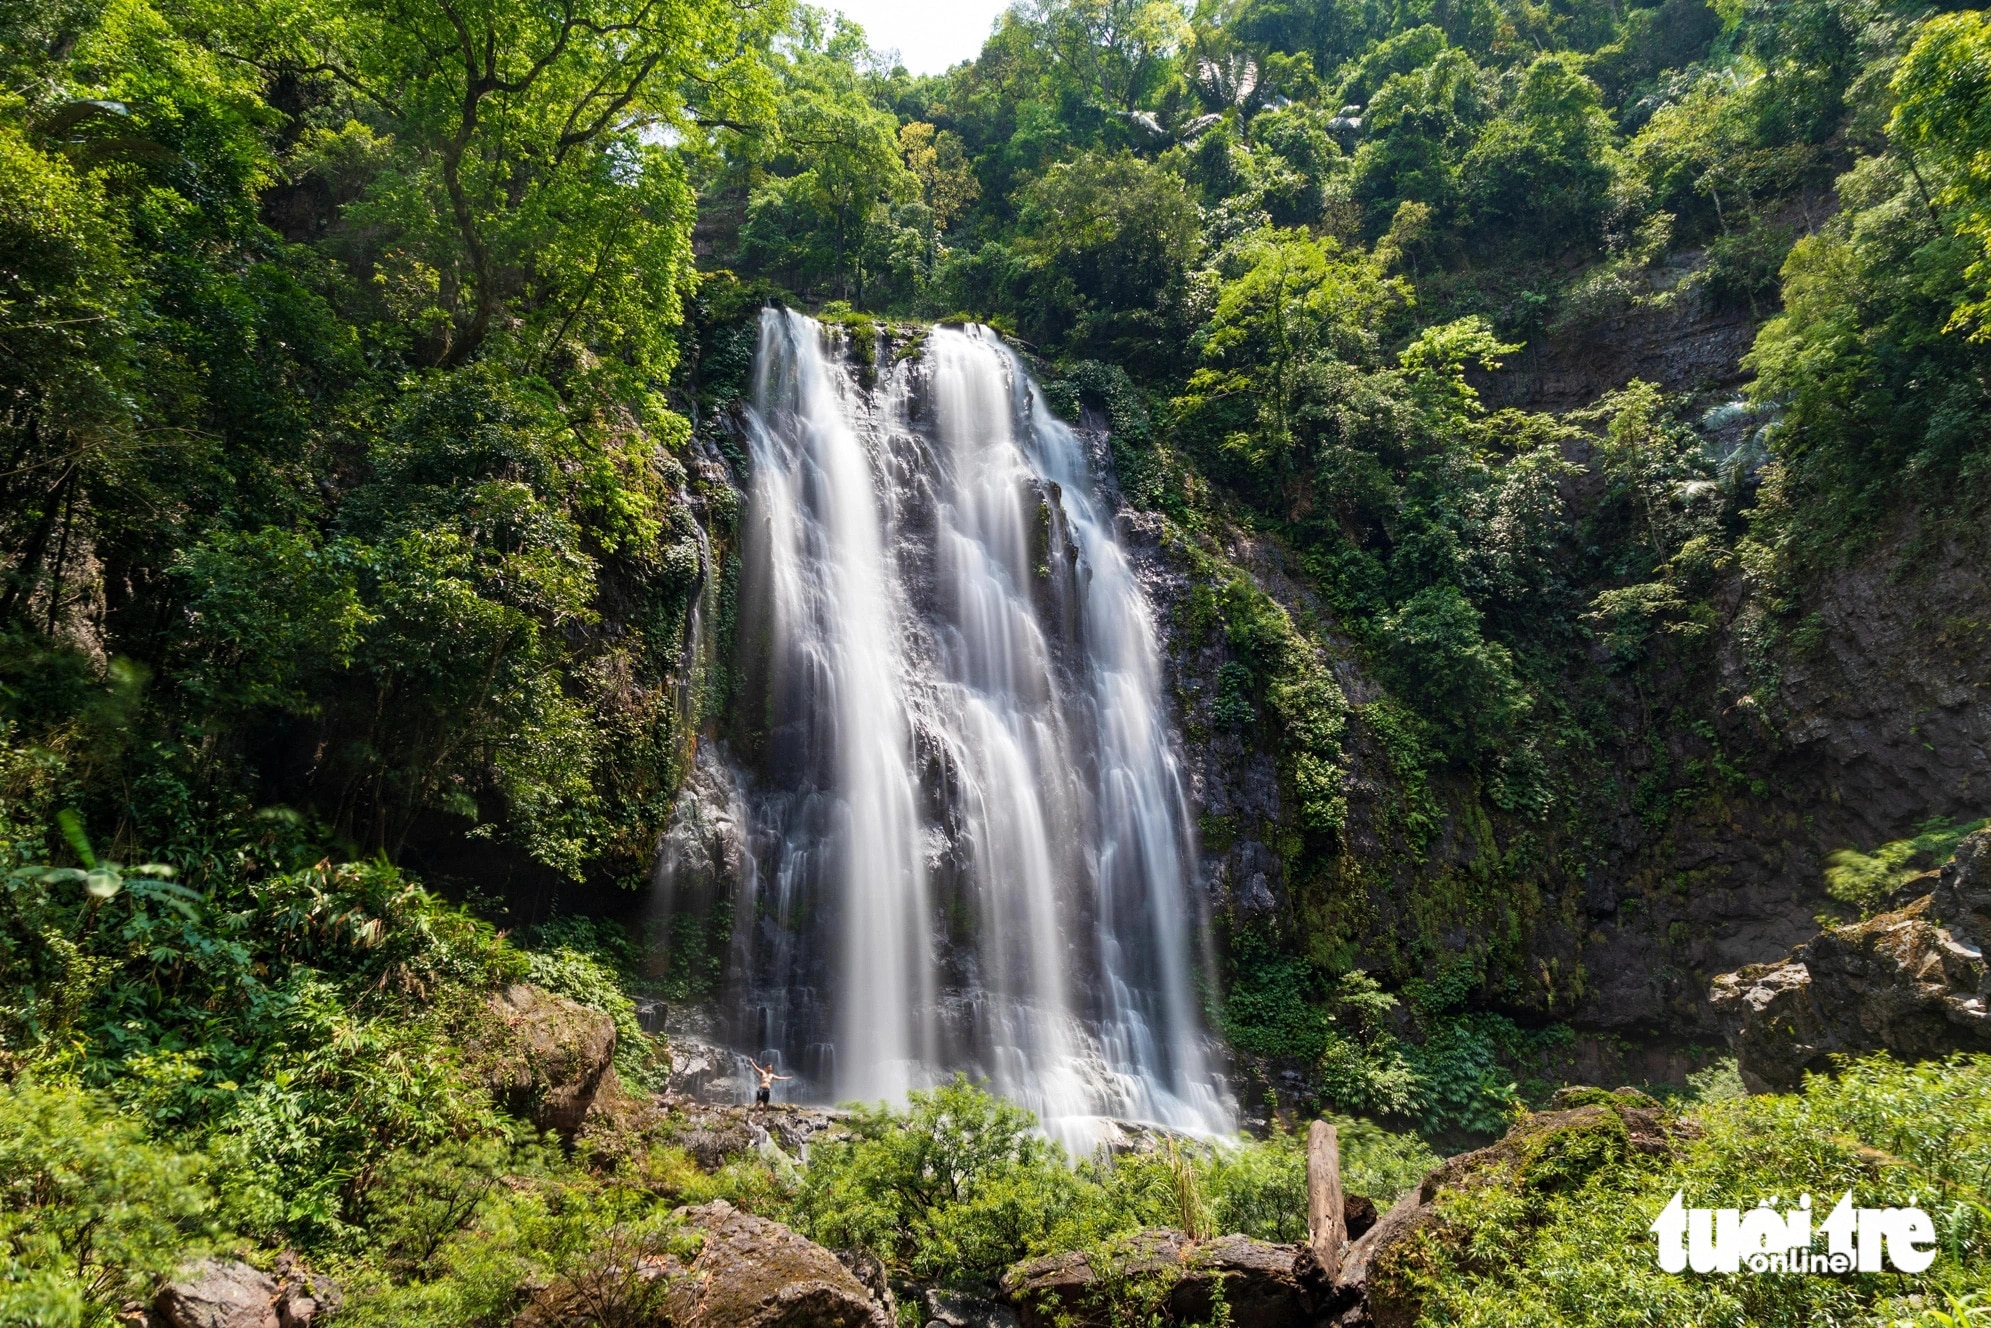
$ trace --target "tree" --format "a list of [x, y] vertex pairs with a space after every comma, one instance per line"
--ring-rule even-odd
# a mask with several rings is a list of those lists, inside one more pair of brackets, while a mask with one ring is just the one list
[[1464, 208], [1476, 224], [1548, 253], [1593, 243], [1600, 230], [1612, 177], [1612, 128], [1595, 86], [1568, 57], [1552, 54], [1539, 57], [1528, 68], [1511, 100], [1480, 134], [1459, 164], [1460, 191]]
[[1447, 219], [1457, 203], [1457, 173], [1459, 160], [1471, 146], [1493, 111], [1481, 85], [1481, 71], [1466, 52], [1450, 47], [1440, 52], [1428, 65], [1409, 73], [1392, 74], [1375, 94], [1364, 116], [1365, 140], [1355, 156], [1354, 196], [1365, 205], [1371, 233], [1382, 230], [1403, 200], [1425, 203]]
[[1176, 58], [1190, 40], [1190, 28], [1182, 6], [1172, 0], [1040, 0], [1028, 11], [1029, 19], [1061, 73], [1096, 107], [1123, 112], [1141, 110], [1172, 75]]
[[665, 0], [560, 0], [544, 6], [506, 0], [325, 0], [311, 5], [263, 8], [218, 6], [206, 17], [222, 49], [270, 76], [324, 84], [344, 97], [351, 119], [325, 134], [360, 145], [372, 137], [394, 169], [377, 172], [347, 212], [348, 220], [380, 232], [364, 261], [392, 311], [412, 329], [419, 358], [444, 368], [467, 362], [508, 319], [523, 321], [511, 333], [527, 348], [576, 333], [593, 333], [640, 362], [668, 369], [670, 316], [688, 260], [693, 196], [663, 138], [698, 133], [706, 117], [738, 123], [770, 109], [766, 70], [754, 54], [784, 15], [780, 4], [743, 10]]
[[1374, 323], [1385, 310], [1409, 298], [1407, 282], [1385, 277], [1374, 258], [1303, 230], [1266, 230], [1241, 240], [1223, 255], [1218, 269], [1226, 274], [1211, 319], [1198, 334], [1203, 365], [1190, 378], [1177, 408], [1192, 416], [1219, 398], [1244, 397], [1250, 401], [1254, 428], [1228, 435], [1223, 445], [1254, 466], [1270, 461], [1282, 476], [1294, 466], [1304, 397], [1315, 384], [1321, 359], [1363, 364], [1374, 358]]
[[750, 193], [747, 222], [741, 234], [743, 258], [757, 270], [781, 273], [793, 289], [810, 290], [825, 284], [838, 298], [863, 302], [868, 278], [891, 266], [891, 256], [905, 224], [895, 210], [920, 198], [922, 186], [902, 155], [897, 118], [872, 102], [858, 63], [871, 57], [861, 30], [840, 19], [826, 39], [811, 17], [797, 28], [795, 46], [783, 65], [779, 108], [780, 142], [767, 175]]
[[1034, 264], [1033, 307], [1023, 310], [1031, 335], [1047, 342], [1070, 341], [1073, 345], [1152, 344], [1179, 304], [1181, 285], [1199, 239], [1197, 209], [1180, 177], [1127, 153], [1093, 152], [1054, 166], [1028, 188], [1023, 201], [1018, 248]]
[[[1975, 298], [1959, 303], [1950, 326], [1967, 330], [1974, 340], [1991, 340], [1991, 298], [1976, 294], [1991, 285], [1991, 20], [1973, 11], [1932, 17], [1897, 70], [1891, 84], [1897, 98], [1889, 136], [1902, 153], [1924, 202], [1933, 211], [1936, 202], [1955, 210], [1959, 227], [1983, 247], [1983, 255], [1968, 270]], [[1922, 171], [1925, 165], [1940, 185], [1934, 195]]]

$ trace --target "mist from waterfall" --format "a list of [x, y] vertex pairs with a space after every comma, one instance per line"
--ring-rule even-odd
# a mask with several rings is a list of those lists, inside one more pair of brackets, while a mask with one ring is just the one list
[[751, 463], [739, 605], [741, 691], [730, 749], [751, 826], [749, 859], [738, 869], [724, 1009], [741, 1013], [728, 1033], [735, 1046], [788, 1066], [805, 1096], [890, 1101], [963, 1068], [1036, 1111], [1052, 1133], [1083, 1149], [1105, 1116], [1147, 1120], [1197, 1132], [1229, 1129], [1230, 1109], [1204, 1052], [1192, 960], [1205, 931], [1194, 883], [1194, 841], [1163, 704], [1153, 616], [1092, 479], [1085, 441], [1050, 413], [1018, 359], [985, 329], [933, 328], [915, 358], [878, 367], [876, 386], [862, 390], [825, 329], [797, 312], [764, 310], [745, 440]]

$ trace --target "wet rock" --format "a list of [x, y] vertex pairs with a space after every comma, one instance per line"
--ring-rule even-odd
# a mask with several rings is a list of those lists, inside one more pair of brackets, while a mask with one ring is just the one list
[[675, 1028], [670, 1035], [669, 1093], [675, 1101], [688, 1104], [721, 1105], [746, 1103], [751, 1093], [751, 1078], [739, 1055], [696, 1035]]
[[1211, 1320], [1220, 1297], [1234, 1323], [1257, 1328], [1297, 1328], [1311, 1322], [1312, 1300], [1294, 1270], [1300, 1249], [1234, 1234], [1196, 1242], [1178, 1230], [1148, 1230], [1125, 1238], [1097, 1251], [1071, 1251], [1026, 1261], [1012, 1267], [1002, 1278], [1003, 1297], [1016, 1308], [1022, 1328], [1049, 1328], [1066, 1323], [1106, 1325], [1125, 1317], [1128, 1307], [1117, 1302], [1130, 1298], [1163, 1306], [1172, 1321], [1199, 1322]]
[[571, 1136], [579, 1131], [606, 1084], [612, 1097], [621, 1093], [611, 1065], [616, 1043], [615, 1025], [608, 1015], [530, 984], [512, 984], [489, 1001], [496, 1027], [475, 1049], [485, 1062], [491, 1090], [506, 1107], [540, 1127]]
[[769, 1140], [793, 1158], [806, 1159], [812, 1143], [845, 1137], [847, 1112], [837, 1109], [778, 1103], [766, 1108], [679, 1101], [672, 1106], [677, 1139], [706, 1170], [716, 1169], [727, 1158], [740, 1151], [757, 1150]]
[[154, 1301], [154, 1320], [165, 1328], [281, 1328], [277, 1307], [280, 1287], [270, 1275], [237, 1260], [202, 1259], [187, 1266], [174, 1281], [163, 1288]]
[[[1961, 1050], [1991, 1050], [1991, 978], [1980, 943], [1937, 924], [1929, 895], [1903, 908], [1850, 926], [1828, 928], [1781, 962], [1748, 966], [1715, 978], [1709, 995], [1713, 1007], [1723, 1017], [1745, 1086], [1754, 1092], [1791, 1091], [1800, 1086], [1805, 1072], [1828, 1072], [1830, 1056], [1886, 1050], [1908, 1061], [1935, 1058]], [[1980, 836], [1972, 836], [1972, 856], [1954, 872], [1947, 868], [1940, 887], [1948, 909], [1964, 926], [1974, 927], [1984, 893], [1981, 863], [1991, 856]]]
[[674, 1283], [666, 1301], [674, 1328], [893, 1328], [893, 1321], [867, 1286], [827, 1250], [776, 1222], [746, 1214], [721, 1201], [677, 1211], [680, 1217], [704, 1234], [704, 1243], [686, 1277]]

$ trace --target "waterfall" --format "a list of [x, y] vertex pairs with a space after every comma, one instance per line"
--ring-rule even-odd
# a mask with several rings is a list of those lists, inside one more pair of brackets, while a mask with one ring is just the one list
[[1164, 710], [1153, 616], [1093, 481], [1085, 442], [1051, 413], [1018, 359], [985, 329], [932, 328], [915, 358], [878, 367], [875, 387], [861, 388], [821, 325], [791, 311], [765, 310], [744, 432], [752, 470], [740, 541], [739, 692], [727, 745], [749, 804], [750, 846], [734, 883], [733, 943], [723, 998], [732, 1043], [797, 1075], [789, 1096], [891, 1101], [962, 1068], [1036, 1111], [1050, 1132], [1083, 1149], [1111, 1116], [1199, 1131], [1226, 1130], [1231, 1113], [1203, 1047], [1192, 956], [1203, 933], [1187, 807]]

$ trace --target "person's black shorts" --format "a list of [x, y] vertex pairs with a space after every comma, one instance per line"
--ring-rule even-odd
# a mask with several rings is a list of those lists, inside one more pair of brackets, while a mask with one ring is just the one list
[[766, 1087], [761, 1087], [756, 1090], [755, 1099], [756, 1105], [763, 1106], [770, 1105], [771, 1090]]

